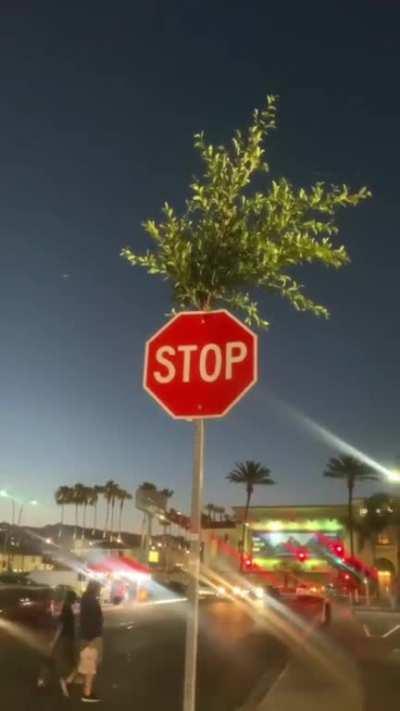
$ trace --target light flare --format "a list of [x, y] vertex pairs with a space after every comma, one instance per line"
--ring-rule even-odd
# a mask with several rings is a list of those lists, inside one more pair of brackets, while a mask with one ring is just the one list
[[341, 451], [358, 459], [385, 477], [390, 481], [395, 481], [400, 483], [400, 472], [394, 472], [364, 452], [329, 430], [329, 429], [321, 425], [291, 405], [280, 400], [276, 399], [277, 404], [299, 422], [330, 446], [333, 446]]
[[211, 569], [203, 565], [201, 576], [208, 584], [223, 585], [227, 591], [227, 595], [260, 626], [264, 627], [267, 632], [272, 632], [282, 642], [289, 647], [292, 653], [301, 655], [314, 669], [318, 669], [332, 682], [336, 684], [342, 689], [346, 689], [346, 693], [354, 704], [351, 708], [361, 708], [361, 691], [356, 672], [350, 673], [352, 665], [350, 660], [342, 651], [323, 635], [318, 632], [315, 626], [307, 622], [280, 601], [267, 594], [268, 605], [267, 609], [260, 609], [259, 600], [252, 600], [247, 596], [238, 599], [229, 592], [240, 582], [242, 588], [254, 589], [252, 584], [238, 573], [233, 583]]
[[17, 641], [34, 650], [42, 654], [49, 654], [49, 644], [43, 641], [42, 637], [23, 626], [9, 620], [0, 617], [0, 630], [4, 632]]

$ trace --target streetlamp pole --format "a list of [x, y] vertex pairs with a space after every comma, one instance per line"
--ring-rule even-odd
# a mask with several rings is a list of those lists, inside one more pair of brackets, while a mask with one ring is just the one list
[[23, 511], [24, 509], [24, 504], [23, 502], [20, 506], [17, 523], [18, 527], [21, 525]]

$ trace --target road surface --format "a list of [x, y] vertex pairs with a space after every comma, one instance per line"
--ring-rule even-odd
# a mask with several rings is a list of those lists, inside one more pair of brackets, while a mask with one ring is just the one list
[[400, 615], [389, 612], [351, 610], [348, 606], [335, 605], [333, 611], [332, 626], [322, 634], [313, 632], [295, 648], [283, 673], [263, 700], [258, 711], [361, 711], [397, 711], [400, 703], [400, 640], [399, 631]]
[[357, 619], [362, 625], [365, 636], [365, 653], [361, 655], [360, 667], [365, 690], [365, 711], [380, 711], [384, 709], [391, 711], [400, 708], [400, 612], [371, 610], [373, 611], [362, 610], [355, 613]]
[[[97, 690], [107, 711], [125, 711], [133, 709], [145, 709], [149, 711], [177, 711], [181, 708], [183, 672], [185, 619], [187, 603], [175, 603], [162, 605], [150, 604], [128, 609], [115, 608], [105, 611], [105, 657], [103, 667], [98, 679]], [[271, 682], [286, 663], [286, 651], [274, 638], [257, 628], [251, 618], [236, 604], [226, 601], [209, 601], [201, 605], [201, 627], [199, 657], [198, 711], [234, 711], [241, 707], [267, 669], [271, 672]], [[38, 692], [35, 687], [35, 677], [38, 667], [37, 655], [22, 642], [16, 642], [2, 635], [0, 642], [0, 686], [3, 707], [10, 711], [53, 711], [63, 708], [81, 708], [79, 685], [72, 689], [72, 699], [64, 701], [57, 686]]]
[[[150, 603], [128, 608], [115, 607], [105, 610], [105, 659], [98, 681], [97, 690], [107, 711], [126, 711], [136, 709], [151, 711], [181, 711], [182, 697], [185, 620], [188, 609], [187, 603], [174, 601], [169, 604]], [[196, 711], [239, 711], [261, 686], [264, 693], [272, 686], [290, 659], [290, 654], [276, 638], [259, 626], [238, 604], [221, 600], [211, 600], [201, 604], [201, 626], [199, 656], [198, 702]], [[400, 613], [364, 611], [356, 612], [356, 625], [352, 619], [350, 611], [343, 609], [343, 616], [335, 619], [332, 630], [324, 634], [327, 640], [342, 649], [349, 659], [348, 676], [351, 664], [362, 693], [362, 711], [398, 711], [400, 696], [400, 650]], [[2, 704], [9, 711], [58, 711], [81, 708], [80, 696], [81, 686], [74, 686], [71, 700], [63, 700], [57, 684], [40, 693], [34, 686], [39, 664], [38, 655], [27, 646], [24, 639], [17, 641], [3, 632], [0, 636], [0, 679]], [[307, 690], [306, 711], [320, 711], [317, 696], [313, 690], [313, 678], [320, 679], [315, 659], [311, 659], [312, 673], [308, 684], [306, 670], [295, 673], [292, 694], [298, 707]], [[328, 645], [323, 661], [332, 666]], [[296, 653], [305, 661], [301, 640]]]

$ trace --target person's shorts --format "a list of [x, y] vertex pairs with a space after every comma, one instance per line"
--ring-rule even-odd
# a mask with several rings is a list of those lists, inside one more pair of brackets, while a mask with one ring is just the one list
[[88, 642], [82, 642], [78, 668], [78, 673], [84, 675], [95, 675], [98, 667], [102, 660], [102, 640], [100, 637]]

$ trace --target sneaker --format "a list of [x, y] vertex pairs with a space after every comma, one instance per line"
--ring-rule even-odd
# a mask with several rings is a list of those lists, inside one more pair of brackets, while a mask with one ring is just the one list
[[83, 694], [81, 698], [82, 702], [95, 703], [100, 702], [100, 699], [93, 693], [89, 695], [85, 695]]
[[60, 678], [60, 680], [59, 681], [63, 696], [67, 698], [69, 697], [69, 692], [67, 682], [64, 678]]

